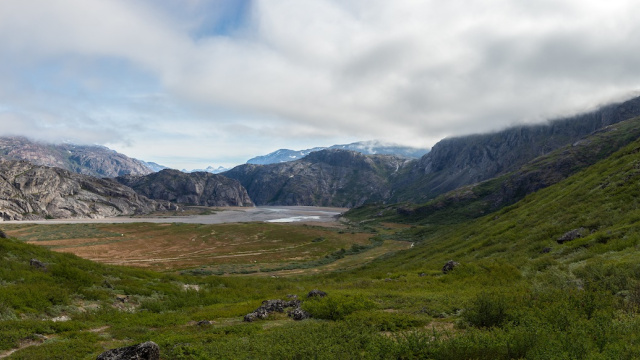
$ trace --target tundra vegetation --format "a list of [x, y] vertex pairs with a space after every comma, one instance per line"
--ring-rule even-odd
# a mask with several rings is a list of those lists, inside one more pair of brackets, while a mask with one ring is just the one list
[[[432, 217], [427, 220], [394, 224], [389, 206], [367, 206], [346, 214], [347, 223], [342, 229], [256, 224], [213, 226], [181, 225], [115, 224], [78, 227], [19, 225], [3, 226], [10, 239], [0, 239], [0, 352], [24, 347], [8, 356], [15, 359], [60, 358], [93, 359], [107, 349], [152, 341], [160, 346], [162, 359], [323, 359], [346, 358], [369, 359], [630, 359], [640, 358], [640, 210], [640, 141], [635, 141], [621, 150], [550, 187], [528, 194], [520, 201], [483, 216]], [[130, 241], [144, 247], [148, 257], [162, 258], [161, 266], [118, 266], [88, 260], [65, 252], [95, 246], [127, 246]], [[170, 252], [183, 246], [222, 246], [225, 236], [241, 250], [227, 249], [229, 255], [264, 251], [265, 255], [235, 256], [235, 262], [224, 263], [206, 256], [183, 263], [170, 262]], [[268, 299], [290, 300], [289, 295], [296, 295], [312, 319], [296, 321], [277, 311], [250, 323], [242, 320]], [[284, 248], [305, 244], [310, 252], [299, 260]], [[325, 297], [306, 297], [314, 288], [328, 293]], [[459, 264], [444, 274], [442, 267], [452, 259]], [[44, 265], [30, 264], [30, 259], [37, 259]]]

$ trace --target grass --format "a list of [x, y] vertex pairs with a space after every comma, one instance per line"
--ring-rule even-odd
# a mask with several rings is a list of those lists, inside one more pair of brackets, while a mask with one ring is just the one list
[[[162, 248], [163, 243], [184, 246], [187, 253], [193, 236], [201, 242], [224, 243], [242, 250], [283, 248], [282, 243], [321, 247], [313, 261], [335, 253], [348, 244], [370, 245], [373, 237], [381, 245], [310, 268], [254, 275], [199, 275], [102, 264], [14, 239], [0, 239], [0, 351], [13, 349], [28, 341], [40, 343], [15, 352], [10, 358], [93, 358], [106, 349], [152, 340], [160, 345], [162, 359], [307, 359], [631, 359], [640, 358], [640, 212], [638, 205], [640, 170], [640, 140], [561, 182], [526, 196], [523, 200], [486, 216], [448, 226], [444, 224], [394, 225], [363, 217], [359, 220], [368, 232], [266, 224], [215, 226], [130, 224], [97, 226], [83, 230], [63, 227], [44, 229], [23, 225], [5, 229], [12, 236], [28, 238], [40, 245], [58, 241], [92, 241], [108, 239], [110, 233], [126, 234], [117, 244], [126, 250], [127, 243], [148, 241]], [[314, 319], [296, 322], [279, 313], [251, 324], [241, 321], [244, 315], [256, 309], [264, 299], [288, 299], [286, 295], [297, 295]], [[556, 240], [568, 231], [582, 227], [588, 231], [580, 238], [560, 244]], [[328, 292], [327, 298], [307, 299], [305, 295], [314, 288]], [[46, 272], [29, 266], [31, 257], [48, 263]], [[445, 275], [442, 267], [450, 259], [461, 264]], [[219, 264], [252, 271], [250, 262]], [[274, 263], [274, 253], [266, 253], [261, 267]], [[277, 265], [294, 263], [285, 251]], [[72, 318], [66, 322], [51, 321], [62, 314]], [[200, 320], [212, 320], [212, 325], [198, 326]], [[39, 334], [48, 337], [41, 344]]]

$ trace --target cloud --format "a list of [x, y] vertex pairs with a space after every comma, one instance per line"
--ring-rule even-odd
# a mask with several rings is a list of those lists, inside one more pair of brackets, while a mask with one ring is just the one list
[[134, 153], [151, 148], [149, 139], [203, 139], [203, 134], [223, 140], [215, 152], [192, 140], [197, 151], [218, 158], [238, 156], [245, 151], [294, 144], [349, 139], [379, 139], [416, 146], [431, 146], [440, 137], [495, 130], [516, 123], [542, 121], [550, 117], [576, 113], [600, 104], [634, 95], [640, 86], [640, 48], [634, 46], [640, 30], [634, 15], [640, 11], [640, 3], [633, 1], [515, 1], [511, 0], [451, 1], [324, 0], [236, 1], [121, 0], [101, 1], [64, 0], [0, 1], [0, 104], [3, 108], [2, 125], [14, 120], [26, 125], [6, 127], [4, 131], [66, 135], [92, 141], [129, 144]]

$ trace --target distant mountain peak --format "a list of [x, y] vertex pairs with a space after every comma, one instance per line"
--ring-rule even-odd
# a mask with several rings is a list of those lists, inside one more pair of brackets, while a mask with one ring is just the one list
[[389, 155], [393, 155], [406, 158], [415, 159], [419, 158], [429, 152], [429, 149], [423, 148], [414, 148], [385, 142], [378, 140], [369, 140], [349, 144], [335, 145], [328, 147], [319, 147], [303, 150], [280, 149], [266, 155], [258, 156], [248, 160], [246, 164], [252, 164], [263, 165], [293, 161], [301, 159], [314, 152], [326, 149], [338, 149], [355, 151], [367, 155], [374, 155], [378, 154]]

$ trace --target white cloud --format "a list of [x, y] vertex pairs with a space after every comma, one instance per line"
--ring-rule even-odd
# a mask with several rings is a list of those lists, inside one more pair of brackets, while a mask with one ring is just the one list
[[[182, 11], [176, 11], [179, 1], [3, 0], [0, 4], [0, 54], [5, 60], [0, 66], [0, 100], [8, 109], [0, 120], [3, 124], [19, 116], [29, 132], [51, 132], [45, 121], [54, 121], [75, 136], [111, 143], [129, 142], [133, 154], [148, 154], [151, 139], [202, 139], [203, 133], [225, 140], [217, 144], [190, 141], [197, 152], [218, 159], [274, 147], [326, 139], [329, 146], [332, 140], [377, 138], [412, 145], [430, 145], [443, 136], [493, 130], [519, 122], [530, 122], [579, 111], [632, 94], [640, 87], [640, 48], [634, 45], [640, 32], [635, 16], [640, 10], [640, 3], [629, 1], [525, 1], [499, 0], [467, 1], [307, 0], [253, 1], [242, 27], [229, 33], [192, 35], [208, 22], [224, 21], [223, 10], [231, 5], [228, 1], [216, 7], [194, 0]], [[54, 62], [68, 65], [57, 87], [44, 77], [45, 86], [25, 80], [25, 73]], [[109, 64], [79, 69], [78, 63], [94, 64], [114, 58], [128, 70], [119, 76]], [[127, 77], [138, 75], [150, 83], [132, 90]], [[166, 143], [162, 147], [164, 153], [183, 151]], [[74, 83], [80, 93], [68, 90], [68, 83]]]

